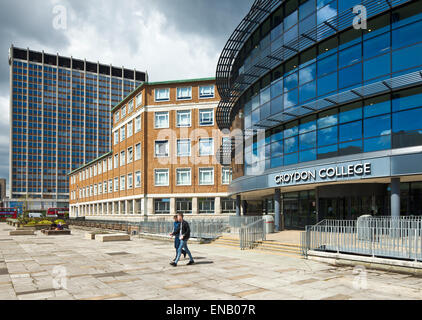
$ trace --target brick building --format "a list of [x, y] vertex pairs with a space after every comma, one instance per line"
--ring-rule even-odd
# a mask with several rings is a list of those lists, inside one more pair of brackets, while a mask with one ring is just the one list
[[112, 110], [113, 125], [112, 132], [113, 150], [86, 165], [75, 170], [69, 174], [70, 184], [70, 217], [87, 217], [91, 219], [134, 219], [147, 215], [172, 215], [179, 212], [195, 215], [219, 215], [235, 213], [235, 202], [228, 197], [227, 188], [231, 181], [231, 169], [219, 164], [216, 155], [221, 146], [230, 144], [229, 134], [225, 135], [218, 129], [215, 119], [216, 109], [220, 100], [213, 78], [165, 82], [145, 83], [141, 85]]

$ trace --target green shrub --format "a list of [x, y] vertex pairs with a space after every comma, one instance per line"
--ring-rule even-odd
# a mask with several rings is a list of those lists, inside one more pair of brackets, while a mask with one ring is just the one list
[[56, 220], [55, 223], [58, 224], [63, 224], [61, 225], [65, 224], [65, 221], [60, 219], [58, 220]]
[[48, 220], [44, 220], [42, 221], [41, 221], [37, 224], [42, 225], [52, 225], [52, 222]]

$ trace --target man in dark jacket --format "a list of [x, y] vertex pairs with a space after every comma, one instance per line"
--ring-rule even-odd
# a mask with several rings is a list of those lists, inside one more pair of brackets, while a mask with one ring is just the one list
[[[175, 245], [176, 255], [174, 259], [173, 258], [173, 262], [176, 260], [180, 244], [180, 240], [179, 237], [176, 236], [175, 239]], [[178, 229], [179, 231], [180, 222], [178, 221], [178, 217], [176, 214], [174, 217], [174, 225], [173, 232], [177, 232]], [[182, 252], [182, 256], [183, 254], [185, 259], [186, 257], [186, 253], [183, 249]]]
[[178, 214], [178, 220], [180, 224], [177, 231], [176, 229], [171, 235], [172, 236], [179, 237], [180, 241], [180, 243], [177, 256], [175, 261], [169, 264], [175, 267], [177, 267], [177, 265], [180, 259], [182, 254], [182, 250], [184, 250], [188, 255], [190, 259], [189, 263], [186, 265], [192, 265], [194, 264], [194, 260], [188, 248], [187, 243], [190, 238], [190, 227], [188, 223], [183, 218], [183, 214]]

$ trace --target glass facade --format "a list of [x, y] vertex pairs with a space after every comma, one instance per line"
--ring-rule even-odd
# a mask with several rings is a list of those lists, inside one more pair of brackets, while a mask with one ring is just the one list
[[[422, 115], [421, 88], [415, 88], [359, 101], [318, 112], [309, 112], [310, 116], [292, 117], [290, 122], [284, 120], [289, 114], [290, 109], [323, 99], [335, 94], [416, 71], [422, 69], [422, 42], [416, 31], [422, 27], [422, 3], [411, 3], [401, 7], [385, 12], [369, 20], [367, 30], [356, 30], [352, 27], [337, 32], [285, 61], [265, 75], [245, 92], [237, 102], [244, 117], [245, 141], [245, 175], [251, 174], [256, 167], [269, 169], [338, 156], [413, 146], [422, 144], [420, 115]], [[274, 12], [268, 23], [275, 25], [279, 21], [283, 21], [271, 30], [264, 22], [259, 29], [259, 35], [266, 33], [269, 38], [286, 38], [286, 30], [293, 30], [297, 38], [297, 29], [306, 28], [306, 21], [310, 18], [318, 25], [323, 17], [332, 16], [353, 6], [348, 0], [346, 6], [326, 1], [301, 1], [295, 11], [286, 16], [289, 9], [288, 3]], [[244, 61], [239, 73], [248, 68], [249, 58], [241, 59], [247, 50], [249, 41], [253, 41], [253, 35], [240, 52], [237, 62]], [[265, 52], [263, 39], [256, 50]], [[258, 130], [265, 130], [265, 135], [259, 134]]]
[[27, 195], [29, 198], [53, 200], [61, 199], [64, 204], [69, 200], [69, 190], [67, 173], [93, 160], [110, 149], [110, 133], [111, 127], [110, 110], [142, 82], [135, 79], [135, 71], [131, 74], [133, 81], [112, 74], [110, 67], [107, 76], [103, 66], [86, 62], [75, 60], [71, 69], [71, 58], [59, 57], [11, 47], [12, 56], [10, 61], [11, 75], [12, 130], [11, 135], [11, 198], [20, 198]]

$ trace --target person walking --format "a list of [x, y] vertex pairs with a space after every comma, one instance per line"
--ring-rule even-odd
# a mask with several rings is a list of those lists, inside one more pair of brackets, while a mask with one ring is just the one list
[[[174, 259], [172, 260], [173, 262], [176, 260], [180, 244], [180, 238], [176, 236], [175, 237], [175, 245], [176, 255]], [[179, 230], [180, 223], [178, 220], [178, 216], [176, 215], [172, 218], [174, 218], [174, 225], [173, 232], [177, 232], [177, 230]], [[186, 253], [183, 249], [182, 252], [183, 256], [184, 254], [184, 258], [186, 258]]]
[[180, 241], [179, 247], [176, 259], [174, 262], [170, 263], [173, 267], [177, 267], [177, 265], [180, 259], [182, 254], [182, 250], [184, 250], [188, 255], [190, 259], [189, 263], [186, 265], [192, 265], [195, 263], [190, 251], [187, 245], [188, 241], [190, 238], [190, 227], [187, 221], [183, 220], [184, 216], [182, 213], [178, 214], [178, 221], [180, 224], [178, 230], [177, 230], [170, 235], [172, 236], [179, 237]]

